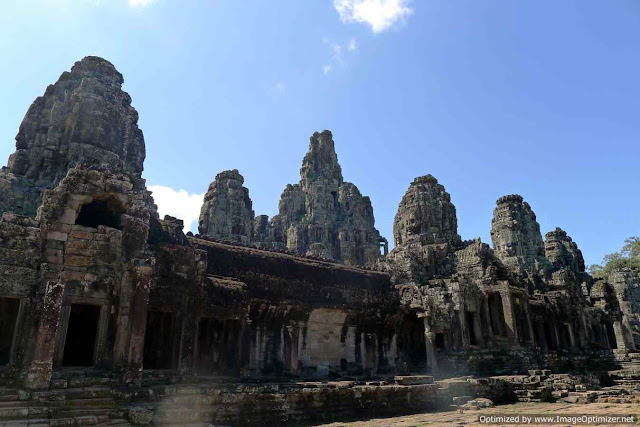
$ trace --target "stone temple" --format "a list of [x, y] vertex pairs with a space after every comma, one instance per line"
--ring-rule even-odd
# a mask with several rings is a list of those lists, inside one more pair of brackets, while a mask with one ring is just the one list
[[559, 227], [543, 236], [532, 208], [519, 194], [498, 198], [491, 226], [492, 247], [477, 240], [465, 241], [458, 235], [456, 209], [444, 186], [432, 175], [419, 176], [409, 186], [395, 215], [392, 252], [375, 226], [371, 202], [355, 185], [344, 180], [330, 131], [314, 132], [300, 170], [300, 183], [285, 186], [275, 217], [256, 216], [243, 177], [237, 170], [220, 172], [208, 188], [199, 220], [199, 234], [183, 233], [183, 221], [170, 217], [160, 218], [142, 175], [146, 144], [128, 93], [122, 92], [123, 77], [108, 61], [86, 56], [31, 104], [16, 135], [16, 150], [0, 173], [0, 421], [42, 425], [221, 424], [230, 425], [298, 425], [449, 409], [454, 405], [478, 405], [490, 398], [494, 403], [547, 400], [590, 401], [618, 396], [640, 400], [640, 279], [623, 270], [603, 281], [588, 276], [578, 245]]

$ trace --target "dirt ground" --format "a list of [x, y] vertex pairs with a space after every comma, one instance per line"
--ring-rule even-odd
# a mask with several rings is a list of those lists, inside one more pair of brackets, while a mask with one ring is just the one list
[[[392, 426], [396, 427], [431, 426], [492, 426], [490, 427], [525, 425], [524, 423], [515, 424], [485, 423], [479, 423], [479, 415], [534, 415], [543, 415], [556, 414], [576, 416], [587, 415], [633, 415], [640, 416], [640, 406], [636, 403], [629, 404], [615, 403], [598, 403], [582, 404], [560, 403], [516, 403], [518, 404], [505, 405], [477, 410], [469, 410], [462, 413], [456, 412], [447, 412], [429, 413], [382, 419], [374, 419], [347, 423], [339, 422], [321, 425], [325, 427], [338, 427], [342, 426], [359, 427], [372, 426], [370, 427]], [[620, 426], [634, 424], [618, 424], [594, 423], [589, 425], [607, 426], [614, 425]], [[576, 424], [564, 423], [553, 425], [560, 426], [585, 425], [587, 424]], [[536, 425], [549, 425], [544, 422]], [[639, 421], [634, 425], [640, 425]]]

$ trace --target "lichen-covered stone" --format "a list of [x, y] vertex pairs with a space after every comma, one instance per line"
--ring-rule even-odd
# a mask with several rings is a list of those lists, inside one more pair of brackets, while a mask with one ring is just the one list
[[271, 231], [262, 234], [271, 240], [267, 242], [256, 241], [257, 245], [280, 243], [293, 253], [340, 261], [350, 265], [359, 265], [373, 262], [381, 256], [379, 246], [381, 237], [374, 225], [373, 209], [369, 198], [361, 195], [356, 186], [343, 180], [341, 168], [338, 161], [331, 132], [325, 130], [321, 133], [315, 133], [310, 139], [309, 151], [304, 158], [300, 172], [301, 178], [300, 183], [286, 186], [279, 204], [279, 213], [270, 222]]
[[453, 253], [461, 245], [461, 239], [457, 232], [457, 220], [455, 207], [451, 202], [450, 196], [442, 185], [431, 174], [414, 179], [401, 201], [394, 222], [394, 230], [395, 248], [386, 258], [385, 262], [397, 283], [406, 282], [412, 282], [422, 284], [435, 277], [443, 277], [453, 274], [454, 261]]
[[137, 126], [138, 114], [131, 104], [131, 97], [121, 89], [124, 79], [111, 63], [101, 58], [89, 56], [74, 64], [70, 72], [64, 72], [55, 84], [48, 86], [43, 96], [37, 98], [26, 113], [16, 138], [16, 151], [9, 158], [8, 167], [0, 170], [0, 211], [12, 211], [23, 215], [34, 216], [44, 190], [54, 188], [65, 176], [68, 169], [80, 163], [89, 168], [127, 173], [134, 177], [141, 177], [145, 155], [143, 132]]
[[418, 242], [424, 245], [433, 244], [449, 243], [455, 245], [460, 243], [460, 237], [457, 233], [457, 219], [455, 206], [451, 202], [451, 198], [442, 185], [438, 183], [437, 179], [430, 175], [415, 178], [401, 201], [394, 222], [394, 240], [396, 246], [406, 245], [414, 242]]
[[247, 244], [253, 240], [254, 214], [252, 207], [252, 202], [249, 196], [249, 190], [243, 186], [244, 177], [235, 169], [219, 173], [209, 187], [204, 199], [199, 219], [199, 233], [220, 240], [227, 240]]
[[491, 230], [491, 236], [494, 250], [497, 256], [504, 264], [518, 272], [531, 271], [538, 271], [544, 254], [544, 247], [540, 230], [536, 217], [529, 204], [525, 202], [520, 195], [508, 195], [497, 199], [497, 206], [494, 211]]

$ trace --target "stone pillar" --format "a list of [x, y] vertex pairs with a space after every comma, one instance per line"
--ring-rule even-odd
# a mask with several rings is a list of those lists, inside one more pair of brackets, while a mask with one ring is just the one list
[[560, 349], [563, 347], [561, 342], [560, 340], [560, 336], [559, 336], [557, 324], [554, 321], [552, 324], [554, 337], [553, 338], [555, 342], [556, 346], [556, 349]]
[[198, 320], [197, 311], [193, 308], [182, 312], [182, 316], [178, 362], [178, 372], [182, 375], [193, 372], [195, 356], [197, 338]]
[[568, 333], [569, 339], [569, 343], [570, 347], [574, 347], [576, 346], [575, 337], [573, 331], [572, 325], [568, 323], [567, 323], [563, 326], [565, 326]]
[[35, 350], [32, 361], [25, 380], [25, 387], [32, 389], [42, 389], [49, 388], [53, 364], [53, 358], [55, 354], [59, 328], [60, 316], [65, 288], [64, 283], [49, 281], [46, 286], [42, 311], [40, 318], [36, 340]]
[[482, 333], [481, 320], [480, 314], [479, 311], [475, 311], [473, 315], [474, 321], [474, 333], [476, 340], [476, 345], [481, 346], [485, 345], [484, 344], [484, 338]]
[[535, 347], [535, 338], [533, 326], [531, 319], [529, 305], [528, 300], [527, 300], [523, 297], [522, 299], [525, 311], [526, 323], [526, 328], [527, 326], [529, 332], [528, 333], [530, 338], [529, 340], [531, 344], [532, 347]]
[[133, 303], [131, 309], [131, 326], [129, 338], [127, 368], [123, 377], [124, 382], [140, 386], [142, 385], [143, 354], [144, 350], [144, 341], [146, 329], [147, 314], [147, 310], [152, 283], [152, 267], [146, 266], [134, 267], [132, 278], [135, 284], [133, 295]]
[[431, 331], [431, 328], [428, 322], [426, 316], [423, 319], [424, 324], [425, 336], [426, 360], [426, 366], [427, 372], [433, 373], [437, 371], [437, 362], [434, 343], [435, 339], [435, 333]]
[[116, 324], [116, 333], [114, 345], [114, 370], [118, 371], [122, 371], [126, 370], [128, 359], [129, 336], [131, 328], [131, 311], [133, 296], [132, 272], [125, 271], [121, 280], [119, 302]]
[[504, 318], [507, 329], [507, 336], [509, 340], [514, 346], [519, 347], [518, 334], [516, 324], [516, 320], [514, 311], [513, 302], [510, 292], [508, 290], [500, 292], [503, 308]]
[[621, 320], [617, 320], [613, 322], [613, 327], [615, 335], [617, 347], [618, 350], [625, 350], [628, 348], [627, 345], [625, 338], [624, 332], [622, 326]]
[[460, 327], [460, 333], [461, 339], [462, 349], [468, 349], [470, 344], [469, 331], [467, 330], [466, 313], [465, 307], [461, 303], [461, 308], [458, 312], [458, 315]]
[[485, 298], [483, 304], [484, 309], [483, 312], [484, 322], [486, 326], [486, 332], [483, 337], [486, 344], [490, 346], [493, 339], [494, 331], [491, 322], [491, 316], [489, 311], [490, 309], [488, 298]]
[[287, 366], [289, 372], [295, 375], [299, 375], [299, 360], [298, 331], [295, 325], [286, 325], [286, 332], [289, 338], [289, 348], [284, 349], [288, 352], [289, 366]]

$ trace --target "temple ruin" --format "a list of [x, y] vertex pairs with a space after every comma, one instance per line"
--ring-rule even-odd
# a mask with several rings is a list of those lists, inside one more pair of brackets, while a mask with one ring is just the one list
[[[199, 221], [199, 234], [184, 233], [182, 220], [166, 216], [162, 220], [142, 177], [146, 146], [130, 96], [121, 89], [123, 77], [107, 60], [86, 56], [31, 104], [16, 136], [16, 150], [0, 173], [0, 400], [0, 421], [34, 418], [69, 422], [49, 425], [112, 425], [213, 422], [243, 425], [292, 421], [306, 423], [449, 408], [456, 395], [486, 396], [498, 403], [520, 398], [537, 399], [529, 388], [493, 376], [530, 373], [542, 390], [552, 374], [584, 376], [549, 395], [553, 400], [594, 385], [593, 374], [636, 391], [640, 380], [640, 279], [626, 271], [617, 272], [605, 282], [587, 275], [580, 249], [567, 233], [559, 228], [542, 235], [532, 207], [517, 194], [498, 198], [491, 226], [492, 247], [478, 240], [465, 241], [458, 235], [456, 209], [443, 185], [430, 174], [412, 181], [398, 208], [393, 227], [394, 250], [375, 227], [372, 204], [353, 183], [344, 182], [331, 131], [313, 133], [300, 172], [301, 182], [285, 187], [275, 217], [256, 216], [243, 178], [237, 170], [220, 172], [207, 190]], [[490, 379], [467, 379], [436, 385], [438, 380], [468, 375]], [[81, 399], [95, 402], [91, 413], [77, 406]]]

